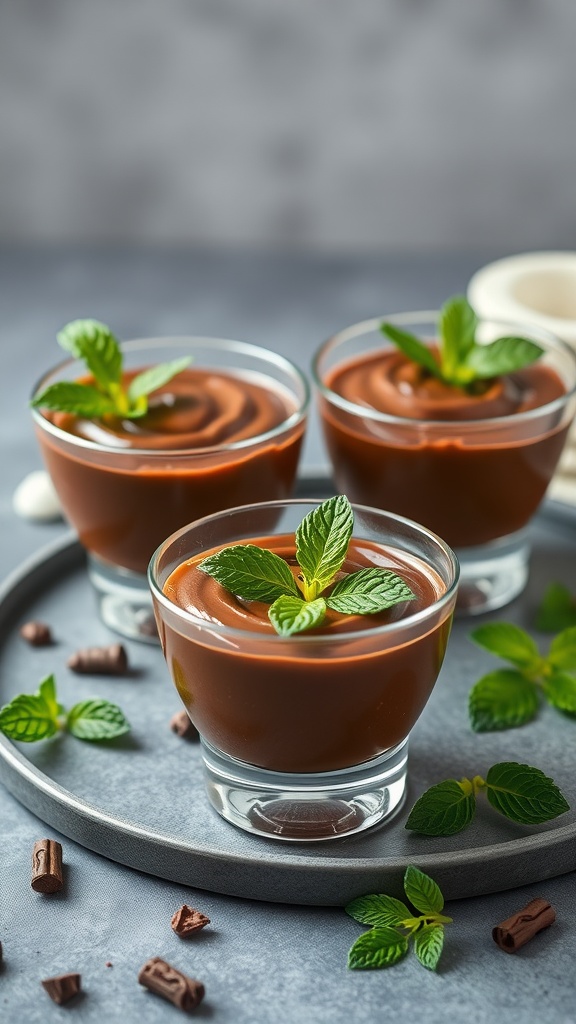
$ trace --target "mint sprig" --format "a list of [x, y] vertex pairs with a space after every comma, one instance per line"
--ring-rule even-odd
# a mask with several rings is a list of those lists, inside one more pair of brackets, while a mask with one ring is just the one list
[[440, 889], [434, 880], [414, 866], [409, 864], [404, 875], [404, 889], [407, 897], [416, 909], [416, 913], [401, 901], [383, 894], [362, 896], [350, 902], [345, 909], [348, 914], [360, 923], [372, 926], [370, 930], [359, 937], [350, 950], [348, 956], [348, 966], [352, 969], [366, 969], [388, 967], [402, 959], [408, 953], [410, 940], [414, 939], [414, 950], [419, 961], [427, 969], [436, 970], [442, 951], [444, 940], [444, 926], [453, 920], [442, 914], [444, 899]]
[[476, 810], [476, 797], [483, 791], [494, 809], [512, 821], [523, 825], [539, 824], [555, 818], [569, 810], [569, 805], [557, 785], [538, 768], [514, 762], [502, 762], [494, 765], [489, 769], [485, 779], [478, 775], [458, 781], [450, 779], [431, 787], [414, 804], [405, 825], [406, 829], [432, 836], [446, 836], [455, 834], [466, 828], [474, 818]]
[[576, 597], [567, 586], [558, 582], [552, 582], [547, 588], [537, 612], [535, 625], [537, 629], [543, 632], [556, 632], [576, 625]]
[[0, 731], [11, 739], [23, 742], [33, 742], [54, 736], [57, 732], [66, 730], [79, 739], [90, 741], [109, 740], [127, 733], [131, 727], [118, 705], [99, 698], [83, 701], [76, 704], [67, 712], [57, 699], [55, 677], [51, 674], [41, 682], [35, 695], [21, 694], [0, 709]]
[[503, 668], [484, 675], [470, 691], [468, 704], [470, 723], [475, 732], [503, 730], [523, 725], [535, 718], [543, 699], [559, 710], [572, 715], [576, 715], [576, 626], [571, 626], [559, 633], [552, 639], [547, 656], [542, 656], [534, 639], [524, 630], [513, 624], [500, 622], [481, 626], [471, 633], [472, 640], [488, 651], [512, 663], [514, 669]]
[[68, 412], [88, 418], [99, 418], [107, 416], [133, 419], [143, 417], [148, 409], [148, 395], [164, 385], [189, 365], [190, 358], [186, 357], [157, 365], [146, 369], [132, 379], [127, 388], [123, 383], [123, 357], [120, 345], [108, 326], [92, 319], [73, 320], [56, 335], [60, 346], [76, 358], [84, 361], [93, 378], [94, 384], [62, 381], [49, 386], [32, 399], [31, 406], [45, 408], [55, 411]]
[[287, 562], [270, 550], [253, 545], [237, 545], [224, 548], [200, 562], [197, 568], [211, 576], [240, 600], [271, 602], [268, 616], [277, 633], [284, 638], [322, 625], [328, 608], [341, 614], [360, 615], [379, 613], [396, 604], [415, 599], [415, 594], [401, 578], [389, 570], [369, 567], [344, 576], [333, 584], [346, 558], [354, 521], [352, 506], [344, 495], [337, 495], [324, 502], [306, 516], [298, 527], [295, 535], [297, 564], [292, 570]]
[[441, 309], [438, 325], [438, 355], [416, 336], [387, 322], [381, 323], [381, 330], [411, 361], [423, 366], [426, 371], [448, 385], [468, 389], [477, 381], [483, 381], [519, 370], [531, 364], [542, 355], [543, 349], [530, 339], [513, 336], [505, 336], [486, 344], [479, 343], [476, 338], [479, 321], [465, 296], [457, 295], [447, 300]]

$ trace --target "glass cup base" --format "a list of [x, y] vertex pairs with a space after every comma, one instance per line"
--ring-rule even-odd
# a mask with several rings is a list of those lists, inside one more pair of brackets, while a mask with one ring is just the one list
[[150, 592], [146, 576], [107, 563], [88, 552], [88, 575], [95, 592], [100, 617], [104, 624], [117, 633], [127, 638], [153, 644], [159, 644], [159, 639]]
[[460, 580], [455, 614], [460, 617], [477, 615], [492, 611], [508, 604], [522, 592], [527, 582], [529, 569], [530, 546], [526, 529], [492, 543], [473, 548], [456, 550], [460, 565]]
[[380, 824], [394, 815], [401, 807], [405, 796], [407, 768], [408, 738], [391, 750], [361, 765], [332, 772], [301, 774], [270, 771], [241, 762], [219, 751], [202, 738], [202, 749], [208, 798], [220, 815], [233, 824], [249, 832], [291, 842], [316, 842], [351, 835]]

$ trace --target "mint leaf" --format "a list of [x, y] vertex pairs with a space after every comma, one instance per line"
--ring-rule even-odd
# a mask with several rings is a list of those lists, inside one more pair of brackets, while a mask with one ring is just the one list
[[452, 780], [447, 780], [428, 789], [415, 803], [405, 825], [406, 829], [433, 836], [456, 834], [468, 826], [474, 817], [476, 804], [475, 798], [471, 784], [466, 780], [462, 783]]
[[412, 361], [424, 367], [431, 374], [436, 377], [441, 377], [440, 368], [431, 350], [414, 335], [398, 328], [394, 325], [389, 323], [381, 323], [381, 332], [386, 336]]
[[442, 952], [444, 940], [444, 927], [441, 925], [432, 925], [423, 927], [420, 931], [415, 934], [414, 941], [414, 949], [420, 963], [426, 968], [430, 970], [435, 970], [439, 961]]
[[459, 295], [451, 298], [442, 306], [439, 321], [439, 332], [441, 341], [442, 373], [447, 378], [453, 378], [457, 376], [459, 367], [464, 364], [469, 353], [475, 345], [475, 337], [478, 321], [477, 316], [465, 296]]
[[511, 669], [501, 669], [486, 675], [477, 682], [469, 693], [469, 713], [472, 729], [477, 732], [502, 730], [521, 726], [535, 717], [539, 703], [537, 687], [518, 671]]
[[53, 736], [58, 730], [58, 724], [50, 708], [42, 697], [38, 695], [28, 695], [22, 694], [14, 698], [11, 702], [0, 709], [0, 731], [11, 739], [23, 742], [33, 742]]
[[556, 672], [545, 680], [543, 687], [544, 693], [550, 704], [561, 710], [572, 714], [576, 712], [576, 678], [566, 673]]
[[408, 907], [402, 902], [390, 896], [378, 894], [359, 897], [353, 900], [345, 907], [345, 911], [358, 922], [383, 928], [397, 926], [412, 916]]
[[320, 597], [313, 601], [306, 601], [300, 598], [284, 595], [276, 600], [269, 609], [268, 616], [277, 633], [285, 637], [314, 628], [322, 623], [326, 610], [326, 602]]
[[57, 700], [55, 676], [52, 674], [41, 681], [36, 695], [42, 699], [49, 713], [55, 720], [64, 713], [64, 708]]
[[305, 516], [296, 531], [296, 556], [304, 577], [304, 597], [309, 600], [314, 600], [333, 579], [345, 560], [353, 528], [353, 511], [347, 498], [341, 494], [329, 499]]
[[486, 379], [511, 373], [520, 369], [536, 361], [543, 354], [543, 348], [528, 339], [519, 337], [502, 337], [489, 344], [475, 346], [468, 356], [466, 362], [467, 367], [471, 370], [475, 379]]
[[576, 671], [576, 626], [565, 629], [561, 632], [552, 640], [548, 654], [547, 662], [556, 669], [571, 671]]
[[523, 824], [537, 824], [553, 819], [569, 810], [569, 805], [555, 783], [540, 770], [531, 766], [514, 762], [502, 762], [491, 766], [486, 777], [486, 791], [488, 800], [495, 809], [513, 821]]
[[547, 588], [537, 613], [536, 620], [536, 628], [543, 632], [555, 632], [576, 625], [576, 601], [567, 586], [553, 581]]
[[131, 402], [135, 402], [140, 398], [146, 396], [163, 386], [190, 365], [191, 357], [184, 357], [172, 361], [156, 365], [147, 369], [133, 378], [128, 387], [128, 396]]
[[435, 881], [413, 865], [408, 865], [404, 878], [404, 888], [406, 895], [413, 905], [423, 914], [427, 915], [440, 913], [444, 905], [444, 899], [440, 889]]
[[478, 645], [524, 669], [537, 669], [541, 666], [542, 660], [537, 646], [533, 638], [521, 628], [513, 624], [500, 622], [481, 626], [471, 632], [471, 637]]
[[67, 728], [77, 738], [88, 741], [97, 741], [113, 739], [127, 733], [130, 728], [129, 724], [120, 708], [114, 704], [102, 699], [95, 698], [83, 701], [73, 706], [68, 713], [67, 722]]
[[405, 582], [392, 571], [369, 567], [350, 574], [339, 581], [326, 599], [328, 607], [338, 612], [354, 615], [378, 613], [398, 603], [415, 599], [415, 595]]
[[408, 951], [408, 939], [392, 928], [374, 928], [360, 936], [349, 951], [348, 960], [349, 969], [368, 969], [388, 967], [402, 959]]
[[109, 414], [115, 415], [116, 409], [114, 401], [95, 387], [74, 382], [67, 382], [63, 381], [51, 385], [32, 399], [31, 405], [36, 408], [41, 407], [56, 411], [67, 412], [88, 418], [100, 417]]
[[272, 602], [283, 595], [292, 595], [297, 598], [299, 592], [294, 577], [286, 561], [273, 552], [254, 545], [234, 545], [209, 556], [198, 564], [198, 569], [211, 576], [229, 591], [241, 599], [265, 602]]

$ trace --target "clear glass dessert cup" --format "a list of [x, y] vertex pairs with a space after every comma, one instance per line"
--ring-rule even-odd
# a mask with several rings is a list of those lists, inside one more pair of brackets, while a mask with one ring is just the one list
[[[438, 312], [405, 313], [366, 321], [337, 333], [319, 348], [312, 363], [322, 426], [337, 489], [354, 501], [388, 509], [421, 522], [444, 538], [457, 553], [461, 569], [457, 613], [463, 615], [478, 614], [504, 606], [521, 593], [527, 581], [530, 550], [528, 524], [540, 505], [557, 465], [576, 409], [576, 356], [566, 344], [539, 326], [482, 320], [476, 338], [481, 342], [512, 335], [530, 338], [545, 350], [535, 365], [544, 375], [555, 374], [561, 383], [561, 394], [532, 409], [484, 418], [446, 419], [383, 412], [358, 390], [353, 401], [340, 392], [342, 376], [354, 365], [369, 364], [380, 353], [395, 350], [380, 328], [384, 320], [433, 343], [437, 336]], [[372, 369], [370, 387], [379, 385], [377, 370]]]
[[[168, 434], [153, 434], [136, 448], [129, 440], [118, 441], [100, 429], [97, 423], [88, 427], [89, 436], [79, 436], [58, 425], [59, 415], [32, 408], [35, 429], [41, 452], [66, 515], [87, 553], [89, 576], [95, 590], [100, 617], [111, 629], [127, 637], [157, 644], [158, 640], [146, 572], [151, 554], [166, 536], [193, 519], [245, 502], [284, 498], [292, 492], [310, 399], [306, 377], [289, 360], [266, 349], [238, 341], [197, 337], [137, 339], [121, 344], [125, 372], [190, 355], [190, 369], [225, 374], [239, 384], [233, 402], [241, 402], [248, 384], [270, 392], [281, 401], [280, 419], [270, 426], [260, 418], [251, 437], [251, 426], [243, 427], [241, 439], [188, 445]], [[34, 389], [34, 394], [59, 381], [86, 378], [85, 365], [70, 358], [43, 376]], [[230, 401], [223, 399], [223, 416], [229, 415]], [[207, 416], [209, 430], [214, 422]]]
[[212, 515], [178, 531], [161, 545], [150, 562], [149, 578], [163, 651], [174, 683], [192, 721], [200, 733], [208, 799], [221, 816], [248, 832], [291, 841], [318, 841], [347, 836], [388, 820], [401, 806], [405, 795], [409, 734], [432, 692], [445, 654], [457, 592], [458, 562], [450, 547], [424, 527], [385, 511], [354, 506], [355, 522], [351, 544], [358, 550], [376, 549], [380, 565], [396, 558], [396, 573], [420, 584], [423, 596], [413, 612], [408, 602], [391, 610], [385, 624], [354, 626], [349, 632], [315, 631], [284, 637], [267, 628], [236, 628], [217, 618], [212, 609], [183, 607], [168, 580], [177, 567], [217, 547], [271, 537], [292, 539], [300, 520], [322, 502], [292, 500], [247, 506]]

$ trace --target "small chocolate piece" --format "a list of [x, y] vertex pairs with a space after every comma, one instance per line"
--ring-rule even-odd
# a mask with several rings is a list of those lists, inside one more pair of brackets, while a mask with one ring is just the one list
[[170, 965], [160, 957], [153, 957], [144, 964], [139, 973], [138, 980], [140, 984], [169, 1001], [179, 1008], [188, 1012], [196, 1008], [204, 997], [205, 989], [202, 983], [185, 975]]
[[45, 623], [38, 621], [29, 621], [20, 627], [20, 636], [32, 646], [47, 646], [52, 644], [53, 640], [50, 627]]
[[32, 859], [32, 875], [31, 886], [36, 892], [45, 893], [53, 893], [59, 891], [63, 886], [62, 851], [62, 846], [58, 841], [47, 839], [41, 839], [34, 844]]
[[199, 911], [184, 904], [173, 916], [171, 920], [171, 926], [175, 933], [182, 937], [186, 937], [203, 928], [210, 923], [210, 919]]
[[492, 931], [493, 939], [502, 950], [509, 953], [515, 952], [531, 939], [540, 931], [554, 923], [556, 917], [555, 910], [545, 898], [535, 898], [524, 908], [499, 924]]
[[122, 644], [112, 644], [104, 647], [93, 647], [79, 650], [69, 657], [67, 664], [72, 671], [82, 674], [122, 675], [128, 671], [128, 660], [126, 650]]
[[79, 993], [81, 989], [81, 976], [77, 973], [68, 973], [62, 975], [42, 980], [41, 983], [43, 987], [52, 1000], [59, 1005], [63, 1005]]
[[182, 710], [173, 715], [170, 721], [170, 727], [172, 731], [182, 738], [193, 740], [199, 738], [198, 731], [190, 719], [186, 711]]

